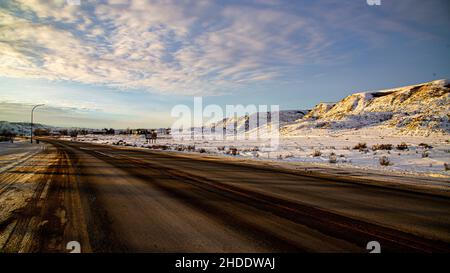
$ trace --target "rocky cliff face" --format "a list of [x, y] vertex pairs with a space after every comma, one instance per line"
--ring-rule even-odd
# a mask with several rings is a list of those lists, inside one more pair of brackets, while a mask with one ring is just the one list
[[349, 96], [336, 103], [320, 103], [301, 119], [283, 128], [283, 133], [289, 135], [295, 135], [297, 131], [305, 128], [344, 129], [360, 129], [365, 127], [394, 128], [399, 134], [418, 135], [426, 135], [432, 133], [439, 133], [450, 134], [450, 85], [448, 80], [439, 80], [431, 82], [409, 86], [385, 90], [356, 93]]
[[[237, 127], [237, 131], [242, 132], [246, 131], [245, 130], [246, 119], [252, 119], [256, 122], [257, 117], [257, 113], [253, 113], [247, 117], [243, 116], [231, 118], [225, 118], [221, 121], [215, 123], [215, 128], [221, 128], [225, 127], [232, 128], [235, 123]], [[279, 122], [280, 126], [284, 126], [295, 123], [299, 119], [303, 118], [308, 111], [306, 110], [282, 110], [278, 112], [279, 118]], [[259, 122], [259, 126], [265, 126], [267, 122], [267, 118], [262, 116], [268, 113], [259, 113], [260, 120]], [[250, 129], [255, 129], [254, 127]]]

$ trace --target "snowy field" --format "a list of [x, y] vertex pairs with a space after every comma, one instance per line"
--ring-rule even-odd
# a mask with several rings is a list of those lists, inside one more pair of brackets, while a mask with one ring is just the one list
[[198, 138], [193, 140], [187, 137], [177, 141], [169, 137], [163, 137], [158, 139], [156, 144], [149, 144], [144, 136], [136, 135], [89, 135], [77, 137], [77, 141], [132, 147], [167, 150], [181, 152], [190, 152], [282, 163], [290, 163], [314, 165], [324, 167], [352, 168], [382, 171], [387, 172], [404, 173], [446, 178], [450, 178], [450, 135], [438, 135], [425, 137], [417, 136], [397, 136], [388, 130], [352, 130], [335, 132], [319, 129], [310, 129], [304, 131], [302, 135], [291, 137], [280, 137], [278, 148], [272, 151], [268, 149], [269, 140], [258, 141], [241, 139], [235, 140], [230, 135], [225, 141]]

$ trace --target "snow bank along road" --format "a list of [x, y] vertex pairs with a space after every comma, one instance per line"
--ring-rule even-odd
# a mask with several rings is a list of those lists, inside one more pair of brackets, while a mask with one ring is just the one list
[[353, 181], [289, 173], [269, 167], [260, 167], [145, 150], [121, 148], [92, 144], [52, 140], [46, 140], [45, 149], [19, 165], [0, 173], [0, 185], [17, 186], [24, 183], [33, 189], [23, 206], [14, 210], [0, 222], [0, 251], [9, 252], [68, 252], [65, 248], [68, 241], [79, 241], [83, 252], [367, 252], [366, 245], [369, 241], [379, 241], [382, 252], [450, 252], [450, 198], [428, 194], [361, 184]]

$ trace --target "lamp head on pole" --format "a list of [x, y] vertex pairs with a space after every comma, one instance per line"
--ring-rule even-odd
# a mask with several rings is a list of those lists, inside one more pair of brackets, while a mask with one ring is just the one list
[[33, 110], [38, 107], [46, 105], [44, 104], [37, 104], [39, 105], [35, 105], [33, 108]]
[[30, 142], [33, 143], [33, 113], [36, 108], [42, 106], [46, 105], [44, 104], [37, 104], [39, 105], [35, 105], [32, 109], [31, 112], [31, 116], [30, 131]]

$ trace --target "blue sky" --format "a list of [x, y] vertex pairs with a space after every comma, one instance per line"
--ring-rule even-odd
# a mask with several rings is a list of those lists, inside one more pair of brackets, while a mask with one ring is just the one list
[[161, 127], [171, 125], [170, 109], [177, 104], [192, 104], [194, 96], [202, 96], [205, 103], [224, 104], [277, 104], [282, 109], [307, 109], [322, 101], [336, 101], [349, 94], [361, 91], [394, 87], [450, 77], [450, 3], [445, 0], [382, 0], [380, 6], [370, 6], [363, 0], [280, 1], [276, 0], [228, 1], [150, 1], [141, 0], [80, 1], [81, 5], [70, 5], [65, 1], [18, 0], [0, 2], [0, 120], [20, 121], [28, 120], [30, 105], [43, 102], [47, 106], [39, 110], [36, 117], [40, 122], [63, 126], [92, 127]]

